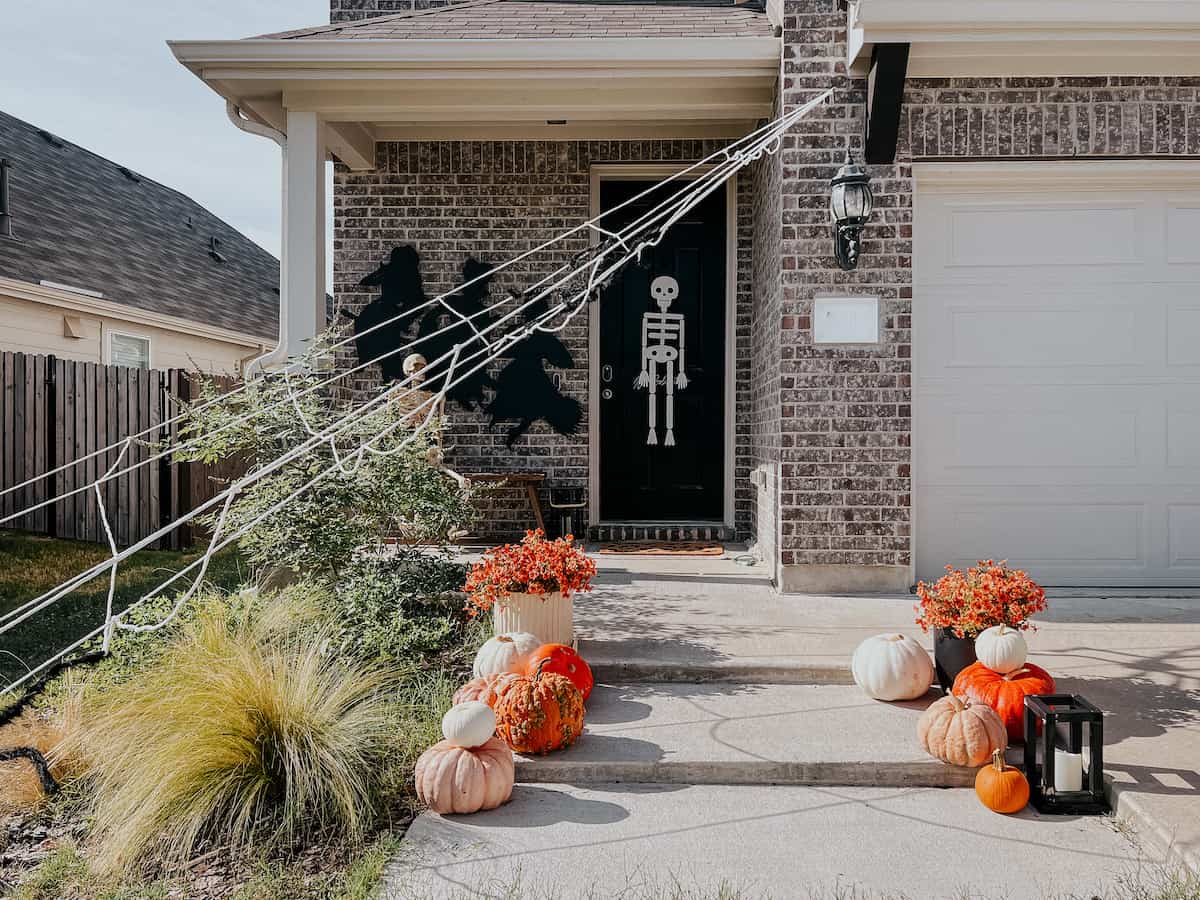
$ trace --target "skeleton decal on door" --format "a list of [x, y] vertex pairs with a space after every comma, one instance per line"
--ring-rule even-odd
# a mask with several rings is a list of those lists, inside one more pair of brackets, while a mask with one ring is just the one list
[[[657, 405], [657, 390], [660, 385], [664, 386], [665, 402], [665, 425], [664, 446], [674, 446], [674, 392], [687, 388], [685, 344], [685, 323], [683, 314], [669, 312], [670, 307], [679, 294], [679, 285], [673, 277], [661, 276], [654, 279], [651, 285], [651, 294], [660, 312], [645, 312], [642, 323], [641, 371], [635, 381], [635, 389], [648, 389], [648, 434], [646, 444], [653, 446], [658, 444]], [[664, 374], [658, 375], [658, 366], [663, 366]]]

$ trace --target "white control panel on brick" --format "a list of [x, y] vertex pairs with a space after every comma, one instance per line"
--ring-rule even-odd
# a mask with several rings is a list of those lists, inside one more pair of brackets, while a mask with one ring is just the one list
[[815, 298], [813, 314], [813, 341], [819, 344], [877, 344], [879, 340], [879, 306], [877, 296], [827, 296]]

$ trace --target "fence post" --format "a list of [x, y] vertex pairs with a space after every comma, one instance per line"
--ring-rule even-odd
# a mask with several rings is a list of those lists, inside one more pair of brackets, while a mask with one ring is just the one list
[[[47, 471], [52, 471], [60, 464], [57, 454], [58, 442], [57, 432], [59, 420], [57, 406], [58, 402], [57, 379], [57, 357], [53, 353], [46, 356], [46, 399], [45, 432]], [[44, 510], [46, 533], [51, 537], [58, 537], [56, 508], [57, 504], [53, 504]], [[55, 495], [56, 477], [48, 476], [44, 482], [47, 498]]]

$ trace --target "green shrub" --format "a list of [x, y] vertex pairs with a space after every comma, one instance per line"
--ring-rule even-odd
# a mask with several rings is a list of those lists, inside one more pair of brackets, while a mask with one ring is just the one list
[[406, 551], [395, 557], [360, 557], [347, 567], [328, 599], [328, 611], [334, 623], [334, 643], [338, 653], [344, 657], [364, 660], [413, 661], [423, 656], [435, 655], [460, 642], [467, 620], [460, 590], [465, 576], [465, 567], [444, 556]]
[[[431, 462], [428, 435], [415, 435], [392, 404], [378, 404], [341, 425], [335, 440], [343, 460], [366, 441], [384, 435], [375, 447], [388, 455], [367, 454], [360, 464], [351, 459], [256, 524], [239, 540], [239, 547], [254, 566], [286, 566], [301, 572], [335, 576], [361, 548], [379, 547], [386, 534], [399, 531], [417, 542], [438, 542], [467, 527], [474, 517], [467, 492]], [[322, 365], [331, 335], [325, 337], [306, 357], [307, 369], [286, 381], [278, 373], [253, 380], [241, 391], [223, 398], [214, 383], [201, 381], [200, 402], [191, 407], [180, 433], [190, 443], [176, 454], [179, 458], [209, 463], [236, 457], [245, 460], [253, 470], [262, 468], [310, 439], [308, 427], [319, 432], [340, 422], [352, 407], [335, 399], [329, 389], [315, 386], [329, 375]], [[227, 532], [238, 530], [306, 484], [334, 462], [334, 451], [324, 442], [250, 485], [232, 504], [226, 523]], [[211, 528], [217, 516], [209, 514], [202, 521]]]
[[341, 840], [356, 841], [370, 824], [379, 798], [380, 770], [392, 724], [389, 675], [380, 669], [344, 665], [326, 653], [328, 634], [290, 627], [292, 599], [286, 594], [240, 617], [218, 602], [204, 606], [149, 670], [120, 689], [98, 693], [85, 705], [77, 742], [91, 769], [97, 860], [102, 870], [123, 870], [142, 862], [174, 863], [189, 858], [203, 840], [237, 851], [251, 847], [288, 847], [333, 832]]

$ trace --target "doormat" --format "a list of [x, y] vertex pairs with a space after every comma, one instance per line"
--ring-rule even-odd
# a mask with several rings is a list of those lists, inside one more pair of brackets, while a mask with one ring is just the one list
[[724, 554], [724, 546], [718, 542], [704, 541], [621, 541], [617, 542], [601, 543], [598, 548], [599, 554], [618, 555], [646, 555], [650, 556], [663, 555], [698, 556], [720, 556]]

